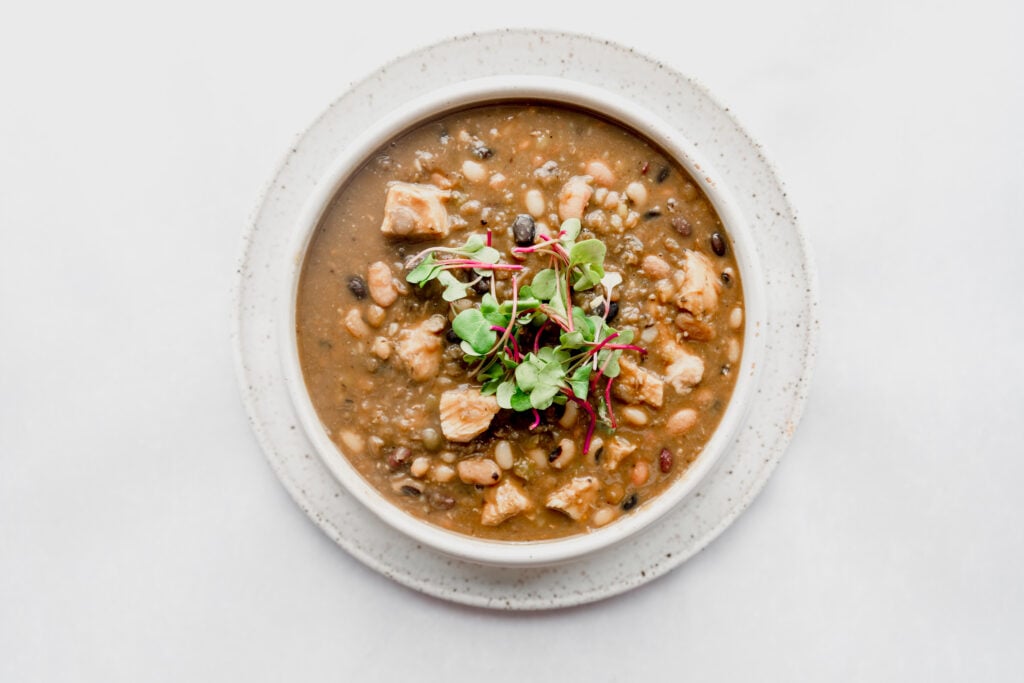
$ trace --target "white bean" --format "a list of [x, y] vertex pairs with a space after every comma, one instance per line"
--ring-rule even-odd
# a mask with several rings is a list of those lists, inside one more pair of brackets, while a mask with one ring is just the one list
[[645, 411], [639, 407], [629, 406], [621, 409], [621, 415], [624, 421], [629, 424], [635, 426], [645, 426], [648, 422], [648, 417]]
[[731, 338], [728, 343], [727, 350], [727, 357], [730, 363], [736, 363], [740, 357], [740, 346], [739, 341], [735, 338]]
[[543, 195], [539, 190], [531, 189], [526, 193], [525, 200], [527, 211], [535, 218], [540, 218], [545, 214], [546, 204]]
[[477, 162], [470, 160], [463, 161], [462, 172], [465, 178], [471, 182], [476, 183], [484, 181], [487, 177], [487, 172], [484, 166]]
[[386, 311], [381, 307], [375, 304], [371, 304], [368, 308], [366, 314], [366, 319], [369, 324], [374, 327], [380, 327], [383, 323], [386, 317]]
[[559, 420], [559, 424], [562, 428], [567, 429], [571, 428], [576, 423], [578, 416], [578, 409], [575, 402], [568, 402], [565, 407], [565, 411], [563, 415]]
[[391, 349], [390, 343], [384, 337], [376, 337], [371, 347], [371, 351], [379, 358], [382, 360], [386, 360], [390, 357]]
[[625, 192], [628, 198], [637, 206], [642, 206], [646, 201], [648, 197], [648, 193], [646, 188], [642, 182], [634, 181], [628, 185]]
[[496, 484], [501, 479], [501, 471], [497, 464], [492, 460], [483, 458], [471, 458], [459, 462], [456, 467], [459, 477], [464, 483], [485, 486]]
[[599, 527], [605, 526], [612, 521], [616, 516], [617, 512], [614, 507], [606, 506], [598, 510], [594, 515], [592, 519], [594, 526]]
[[398, 291], [394, 284], [390, 266], [381, 260], [370, 265], [368, 269], [367, 284], [371, 297], [376, 304], [384, 308], [390, 307], [398, 298]]
[[346, 315], [344, 319], [344, 325], [350, 334], [357, 339], [364, 339], [372, 332], [363, 320], [359, 309], [353, 307]]
[[668, 433], [675, 435], [679, 435], [688, 431], [696, 424], [698, 417], [697, 411], [691, 408], [685, 408], [676, 412], [666, 421], [665, 428]]
[[494, 450], [494, 458], [498, 465], [503, 469], [507, 470], [513, 467], [514, 459], [511, 444], [507, 441], [502, 440], [497, 443]]
[[729, 322], [729, 326], [733, 329], [739, 329], [743, 322], [743, 310], [739, 307], [734, 307], [730, 313]]
[[413, 460], [410, 466], [410, 474], [417, 478], [422, 478], [430, 470], [430, 459], [424, 456], [419, 456]]
[[455, 470], [448, 465], [442, 464], [434, 466], [431, 472], [431, 478], [436, 481], [442, 483], [446, 483], [452, 480], [455, 476]]
[[355, 432], [347, 431], [343, 431], [339, 433], [339, 437], [349, 456], [358, 455], [362, 453], [365, 445], [365, 441], [363, 437]]
[[587, 164], [586, 169], [586, 174], [592, 176], [598, 185], [609, 186], [613, 184], [615, 180], [615, 176], [606, 164], [602, 161], [598, 160], [594, 160]]
[[557, 469], [561, 469], [568, 465], [576, 456], [576, 445], [573, 440], [566, 438], [559, 442], [557, 457], [549, 463]]

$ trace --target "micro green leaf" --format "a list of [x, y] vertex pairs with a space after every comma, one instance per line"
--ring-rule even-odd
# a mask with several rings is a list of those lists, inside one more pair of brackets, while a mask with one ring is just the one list
[[591, 364], [585, 363], [574, 372], [568, 381], [571, 388], [576, 397], [582, 400], [586, 400], [589, 388], [589, 381], [591, 374]]
[[559, 230], [564, 233], [564, 238], [570, 242], [575, 240], [579, 234], [582, 228], [581, 221], [576, 218], [571, 218], [563, 222]]
[[490, 322], [484, 318], [479, 309], [469, 308], [458, 314], [452, 323], [452, 328], [459, 337], [469, 344], [476, 355], [486, 354], [497, 341], [497, 334], [490, 329]]
[[512, 409], [512, 398], [517, 389], [515, 383], [510, 381], [504, 381], [498, 385], [496, 392], [496, 397], [499, 407], [506, 409]]
[[540, 271], [535, 275], [531, 284], [531, 294], [540, 299], [549, 300], [555, 295], [556, 289], [556, 275], [554, 270], [550, 269], [545, 269]]

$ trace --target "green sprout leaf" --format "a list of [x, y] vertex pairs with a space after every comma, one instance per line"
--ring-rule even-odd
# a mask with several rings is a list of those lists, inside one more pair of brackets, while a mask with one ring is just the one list
[[491, 349], [497, 340], [497, 334], [491, 328], [490, 322], [485, 319], [478, 308], [469, 308], [458, 314], [452, 323], [452, 328], [457, 335], [469, 345], [476, 355], [484, 355]]
[[556, 290], [556, 275], [554, 270], [550, 269], [545, 269], [540, 271], [535, 275], [531, 284], [531, 294], [539, 299], [548, 300], [555, 296]]

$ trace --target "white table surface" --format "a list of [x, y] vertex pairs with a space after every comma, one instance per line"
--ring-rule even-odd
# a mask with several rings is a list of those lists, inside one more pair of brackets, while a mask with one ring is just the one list
[[[868, 2], [608, 4], [517, 2], [513, 11], [480, 3], [381, 3], [356, 11], [337, 1], [271, 10], [178, 2], [160, 10], [92, 3], [7, 7], [0, 34], [0, 681], [560, 680], [895, 681], [1020, 680], [1024, 659], [1024, 446], [1024, 363], [1021, 359], [1024, 228], [1024, 55], [1020, 4]], [[250, 434], [235, 384], [229, 335], [229, 296], [242, 232], [263, 184], [295, 135], [353, 80], [402, 52], [456, 33], [504, 26], [512, 24], [577, 30], [628, 43], [704, 81], [762, 143], [786, 182], [818, 258], [823, 315], [819, 366], [805, 418], [785, 459], [753, 507], [711, 547], [671, 575], [623, 596], [584, 608], [518, 615], [457, 607], [413, 593], [366, 569], [321, 535], [280, 487]]]

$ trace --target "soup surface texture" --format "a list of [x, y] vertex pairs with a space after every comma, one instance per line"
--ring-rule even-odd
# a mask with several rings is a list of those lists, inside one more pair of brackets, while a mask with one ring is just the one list
[[296, 329], [300, 360], [309, 394], [327, 433], [364, 478], [401, 509], [441, 527], [472, 536], [515, 541], [546, 539], [587, 532], [630, 514], [674, 482], [698, 456], [721, 419], [737, 378], [744, 328], [742, 285], [730, 240], [708, 199], [679, 164], [634, 132], [586, 112], [538, 103], [512, 103], [461, 110], [411, 129], [375, 153], [336, 193], [308, 247], [298, 291]]

